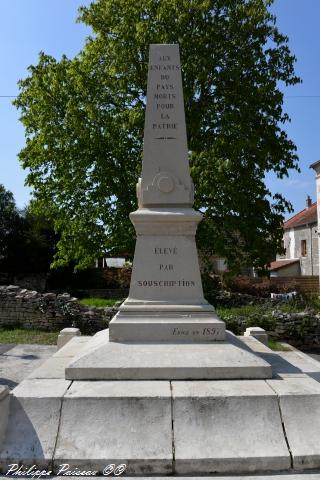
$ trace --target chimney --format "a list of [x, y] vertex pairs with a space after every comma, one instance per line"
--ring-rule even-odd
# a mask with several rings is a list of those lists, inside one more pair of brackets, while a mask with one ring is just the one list
[[310, 208], [312, 204], [312, 200], [310, 196], [308, 194], [306, 201], [306, 207], [309, 208]]

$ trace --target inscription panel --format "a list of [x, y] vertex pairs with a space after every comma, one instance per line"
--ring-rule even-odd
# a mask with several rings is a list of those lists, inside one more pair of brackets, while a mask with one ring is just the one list
[[156, 236], [148, 235], [146, 236], [138, 236], [137, 240], [134, 265], [130, 290], [130, 297], [139, 299], [162, 300], [175, 300], [179, 299], [183, 302], [193, 299], [203, 298], [202, 287], [197, 256], [195, 243], [193, 237], [173, 236]]
[[213, 327], [187, 328], [175, 327], [171, 330], [172, 336], [177, 338], [177, 340], [185, 340], [198, 339], [200, 338], [205, 339], [208, 341], [218, 339], [221, 335], [221, 327]]
[[[168, 172], [183, 186], [182, 190], [191, 191], [191, 180], [189, 172], [186, 130], [184, 110], [180, 60], [178, 45], [150, 45], [146, 114], [145, 121], [142, 178], [142, 192], [149, 188], [158, 172]], [[172, 196], [177, 196], [171, 203], [179, 202], [179, 195], [181, 198], [180, 203], [187, 203], [185, 197], [174, 188], [167, 190], [168, 202]], [[155, 192], [153, 199], [145, 200], [146, 204], [154, 203], [161, 203], [161, 196], [159, 200]], [[161, 193], [166, 193], [166, 188], [160, 188]]]
[[[164, 288], [181, 287], [195, 287], [195, 280], [182, 278], [178, 278], [174, 279], [170, 278], [170, 273], [176, 272], [176, 266], [174, 260], [178, 255], [178, 247], [174, 246], [154, 246], [151, 252], [154, 257], [154, 261], [156, 265], [156, 270], [164, 274], [169, 274], [166, 278], [148, 279], [141, 279], [137, 280], [138, 287]], [[168, 262], [170, 261], [170, 263], [157, 263], [161, 257], [169, 257]]]

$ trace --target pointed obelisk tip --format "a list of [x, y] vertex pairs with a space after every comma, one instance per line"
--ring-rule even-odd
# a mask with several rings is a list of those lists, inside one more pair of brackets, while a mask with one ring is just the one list
[[155, 206], [178, 205], [191, 206], [193, 202], [193, 186], [189, 171], [186, 129], [179, 48], [179, 44], [151, 44], [149, 51], [148, 80], [147, 91], [147, 101], [145, 121], [143, 159], [142, 178], [138, 188], [139, 206]]

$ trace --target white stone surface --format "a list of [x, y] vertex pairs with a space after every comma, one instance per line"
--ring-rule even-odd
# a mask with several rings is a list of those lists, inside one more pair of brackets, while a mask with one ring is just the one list
[[293, 458], [293, 465], [295, 469], [320, 468], [320, 384], [311, 378], [285, 378], [281, 379], [269, 380], [267, 382], [280, 397], [280, 406], [287, 438]]
[[248, 327], [244, 333], [244, 336], [252, 336], [267, 346], [268, 344], [268, 335], [266, 331], [260, 327]]
[[79, 328], [73, 328], [69, 327], [71, 328], [65, 328], [61, 330], [57, 340], [57, 348], [60, 349], [74, 337], [76, 336], [80, 336], [81, 334]]
[[57, 348], [56, 346], [48, 345], [37, 345], [19, 344], [14, 346], [0, 355], [0, 383], [8, 386], [12, 389], [29, 375], [33, 371], [40, 366], [46, 360], [52, 356], [56, 352]]
[[[171, 217], [170, 211], [166, 211], [167, 224], [171, 220], [174, 231], [169, 235], [167, 225], [159, 222], [157, 235], [153, 234], [138, 235], [136, 244], [129, 298], [121, 305], [120, 310], [132, 310], [138, 305], [143, 312], [143, 307], [156, 308], [161, 311], [173, 311], [182, 309], [192, 311], [209, 310], [209, 305], [204, 298], [202, 288], [198, 259], [194, 235], [189, 235], [181, 229], [180, 236], [177, 231], [177, 220]], [[215, 311], [211, 305], [209, 311]], [[135, 220], [135, 228], [137, 224]]]
[[65, 356], [61, 357], [57, 357], [52, 357], [47, 360], [38, 368], [34, 370], [31, 374], [26, 377], [26, 379], [65, 379], [65, 369], [70, 361], [71, 357]]
[[271, 349], [256, 339], [255, 337], [251, 336], [239, 336], [238, 339], [252, 351], [256, 353], [264, 353], [262, 352], [269, 353], [273, 353]]
[[[181, 314], [181, 318], [194, 319], [195, 326], [188, 334], [188, 342], [203, 341], [203, 336], [192, 334], [204, 313], [204, 323], [209, 323], [208, 330], [211, 341], [223, 340], [225, 336], [225, 323], [216, 318], [213, 307], [204, 299], [195, 239], [196, 230], [203, 214], [192, 209], [193, 199], [193, 186], [189, 171], [187, 142], [179, 49], [179, 45], [150, 45], [149, 56], [146, 115], [145, 119], [142, 176], [137, 186], [138, 210], [130, 214], [130, 218], [135, 228], [137, 236], [129, 296], [120, 308], [120, 312], [110, 324], [110, 341], [119, 342], [124, 340], [154, 342], [172, 342], [172, 331], [177, 327], [174, 314]], [[132, 312], [146, 320], [132, 326]], [[206, 312], [212, 313], [210, 319]]]
[[173, 413], [175, 456], [175, 471], [181, 475], [186, 474], [235, 473], [265, 471], [277, 471], [290, 469], [290, 457], [283, 433], [277, 398], [272, 389], [263, 381], [244, 381], [211, 381], [172, 382], [173, 400]]
[[8, 387], [4, 385], [0, 385], [0, 400], [1, 400], [6, 397], [9, 393], [9, 389]]
[[225, 325], [214, 312], [210, 313], [198, 313], [194, 312], [176, 313], [151, 313], [135, 314], [131, 312], [118, 312], [109, 325], [110, 341], [124, 342], [128, 341], [135, 342], [154, 342], [177, 343], [187, 342], [188, 343], [207, 343], [225, 340]]
[[108, 330], [104, 330], [95, 335], [84, 347], [78, 356], [74, 358], [66, 368], [66, 378], [76, 380], [121, 380], [190, 379], [205, 379], [272, 378], [272, 371], [270, 365], [251, 352], [232, 335], [228, 333], [228, 342], [220, 342], [205, 344], [186, 344], [152, 343], [144, 344], [108, 342]]
[[274, 376], [279, 378], [302, 377], [310, 376], [311, 377], [316, 377], [320, 380], [319, 362], [317, 362], [310, 357], [306, 356], [301, 356], [299, 352], [295, 351], [291, 352], [279, 352], [272, 351], [268, 352], [263, 352], [259, 353], [259, 356], [269, 363], [272, 367]]
[[56, 469], [59, 464], [67, 462], [71, 465], [93, 470], [103, 470], [108, 464], [113, 463], [118, 464], [127, 463], [127, 474], [164, 474], [172, 472], [171, 394], [169, 382], [74, 382], [64, 398], [62, 410], [61, 421], [54, 464]]
[[8, 422], [9, 414], [10, 396], [9, 395], [10, 389], [6, 386], [0, 385], [0, 450], [3, 441], [7, 426]]
[[294, 367], [301, 372], [309, 374], [318, 373], [320, 372], [320, 364], [318, 361], [298, 350], [287, 352], [278, 352], [279, 356], [285, 361], [289, 363]]
[[26, 380], [13, 390], [10, 405], [10, 414], [4, 441], [0, 453], [0, 467], [3, 471], [7, 471], [8, 464], [13, 463], [21, 463], [27, 466], [36, 464], [40, 467], [49, 468], [53, 456], [60, 417], [61, 399], [71, 382], [63, 380], [45, 380]]
[[68, 342], [56, 352], [53, 356], [53, 358], [62, 357], [67, 357], [71, 358], [78, 354], [81, 349], [92, 337], [90, 336], [78, 336], [71, 338], [69, 342]]
[[144, 206], [170, 204], [178, 204], [193, 205], [193, 188], [189, 172], [187, 157], [188, 155], [181, 72], [179, 45], [150, 45], [149, 55], [146, 115], [145, 119], [143, 160], [141, 190], [141, 202]]

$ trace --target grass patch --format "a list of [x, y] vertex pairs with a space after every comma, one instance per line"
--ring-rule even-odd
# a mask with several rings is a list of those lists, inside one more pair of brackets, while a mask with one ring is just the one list
[[15, 327], [0, 327], [0, 343], [5, 344], [33, 344], [52, 345], [56, 345], [59, 332], [48, 332], [37, 330], [32, 330]]
[[268, 346], [271, 350], [278, 351], [291, 351], [291, 349], [281, 344], [281, 343], [274, 340], [270, 338], [268, 340]]
[[116, 302], [120, 301], [120, 299], [109, 299], [92, 297], [90, 298], [84, 298], [80, 300], [80, 304], [88, 306], [101, 307], [109, 307], [113, 306]]
[[294, 302], [290, 302], [286, 303], [283, 303], [279, 304], [276, 308], [282, 312], [285, 313], [295, 313], [300, 312], [305, 310], [305, 305], [301, 305]]
[[224, 317], [235, 316], [245, 316], [257, 314], [261, 314], [262, 309], [260, 305], [244, 305], [246, 306], [234, 307], [217, 307], [216, 310], [219, 316], [223, 319]]

